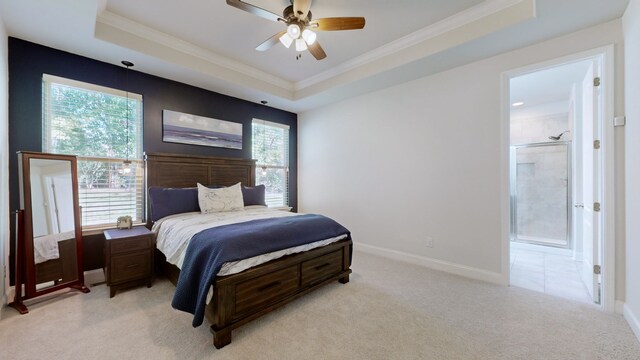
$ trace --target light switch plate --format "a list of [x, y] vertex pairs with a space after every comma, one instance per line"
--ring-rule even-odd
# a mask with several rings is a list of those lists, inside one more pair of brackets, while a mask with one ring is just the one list
[[624, 116], [620, 116], [618, 117], [614, 117], [614, 126], [624, 126], [626, 121], [626, 117]]

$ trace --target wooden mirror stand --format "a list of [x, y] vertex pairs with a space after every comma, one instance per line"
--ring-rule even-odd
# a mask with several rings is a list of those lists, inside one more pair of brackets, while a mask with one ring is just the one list
[[82, 253], [82, 235], [81, 231], [77, 173], [77, 161], [75, 156], [28, 152], [19, 152], [20, 194], [21, 210], [16, 211], [16, 240], [15, 299], [9, 305], [24, 315], [29, 311], [23, 301], [66, 288], [73, 288], [85, 293], [90, 291], [84, 284]]

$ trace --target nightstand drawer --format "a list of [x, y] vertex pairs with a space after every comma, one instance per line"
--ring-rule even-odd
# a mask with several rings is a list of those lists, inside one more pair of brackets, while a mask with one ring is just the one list
[[135, 237], [115, 240], [110, 244], [111, 248], [111, 254], [113, 255], [121, 253], [126, 253], [135, 251], [140, 250], [146, 250], [150, 248], [151, 236], [141, 236], [139, 237]]
[[152, 270], [150, 261], [151, 257], [148, 251], [143, 252], [116, 256], [111, 258], [111, 265], [110, 273], [111, 277], [110, 282], [115, 283], [132, 280], [140, 278], [149, 277]]

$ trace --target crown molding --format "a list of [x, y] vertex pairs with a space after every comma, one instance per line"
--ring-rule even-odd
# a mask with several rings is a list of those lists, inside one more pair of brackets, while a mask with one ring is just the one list
[[524, 2], [532, 2], [532, 7], [533, 17], [535, 17], [535, 0], [487, 0], [477, 5], [455, 14], [442, 20], [359, 56], [342, 64], [316, 75], [300, 81], [294, 84], [294, 90], [298, 91], [348, 72], [365, 65], [414, 46], [421, 43], [429, 41], [454, 30], [473, 23], [479, 20]]
[[335, 87], [342, 86], [383, 72], [408, 63], [446, 50], [528, 19], [535, 17], [535, 0], [487, 0], [479, 4], [346, 62], [338, 66], [306, 79], [294, 83], [223, 56], [189, 42], [159, 31], [107, 10], [100, 13], [96, 18], [95, 37], [202, 73], [227, 82], [244, 86], [288, 100], [294, 101], [321, 93]]
[[[223, 56], [181, 39], [154, 29], [112, 12], [105, 10], [96, 17], [95, 37], [100, 39], [138, 51], [150, 53], [154, 56], [158, 56], [164, 59], [175, 63], [176, 58], [175, 53], [183, 54], [200, 60], [200, 70], [215, 76], [225, 73], [224, 79], [230, 81], [238, 81], [234, 79], [234, 75], [242, 75], [239, 77], [248, 77], [254, 81], [264, 82], [272, 87], [276, 87], [289, 93], [289, 97], [293, 97], [293, 83], [252, 67]], [[171, 50], [174, 56], [163, 56], [164, 50]], [[138, 47], [130, 47], [140, 40], [146, 40]], [[179, 61], [180, 65], [188, 66], [193, 64], [184, 64], [185, 61]], [[207, 66], [202, 67], [202, 61], [206, 62]], [[148, 49], [153, 45], [156, 49]], [[129, 37], [125, 41], [124, 37]]]
[[303, 88], [296, 88], [295, 92], [296, 100], [316, 95], [335, 88], [365, 80], [384, 73], [391, 70], [443, 52], [495, 32], [500, 31], [519, 23], [532, 19], [535, 15], [535, 0], [523, 0], [512, 3], [512, 5], [482, 17], [478, 17], [475, 21], [465, 23], [457, 28], [452, 28], [424, 41], [418, 42], [413, 45], [372, 60], [343, 73], [336, 74], [323, 80], [308, 84]]

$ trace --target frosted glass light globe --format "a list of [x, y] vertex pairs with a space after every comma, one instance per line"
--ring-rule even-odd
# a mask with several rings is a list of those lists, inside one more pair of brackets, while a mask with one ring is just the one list
[[299, 38], [301, 34], [301, 30], [299, 26], [296, 24], [292, 24], [287, 27], [287, 34], [293, 39], [297, 39]]

